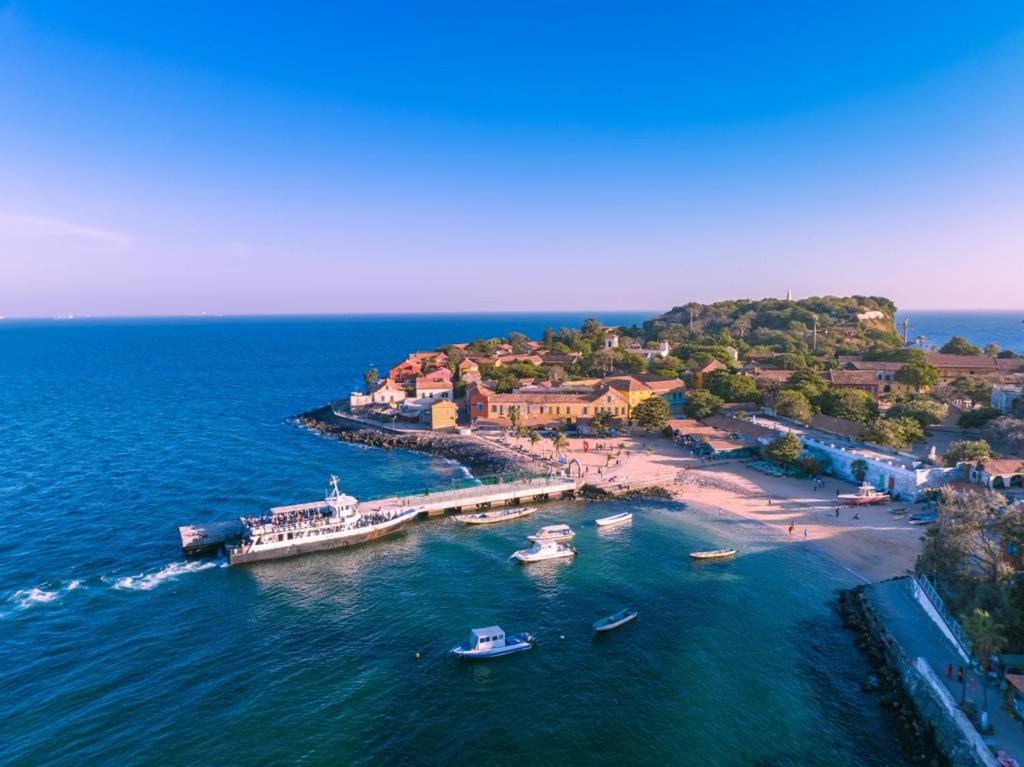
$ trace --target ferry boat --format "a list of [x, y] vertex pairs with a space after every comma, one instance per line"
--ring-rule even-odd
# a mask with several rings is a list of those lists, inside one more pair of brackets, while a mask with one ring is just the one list
[[608, 527], [627, 523], [631, 521], [633, 517], [632, 513], [625, 512], [602, 518], [596, 519], [596, 525], [600, 527]]
[[709, 560], [730, 558], [737, 554], [737, 549], [721, 549], [719, 550], [698, 551], [690, 552], [690, 557], [695, 560]]
[[565, 543], [544, 540], [535, 542], [531, 548], [519, 550], [513, 553], [510, 558], [514, 558], [521, 562], [534, 562], [555, 559], [575, 557], [576, 553], [575, 548]]
[[566, 524], [558, 524], [543, 527], [534, 535], [528, 536], [528, 540], [538, 542], [543, 541], [566, 542], [572, 540], [575, 534], [571, 527]]
[[468, 641], [453, 648], [451, 652], [460, 657], [468, 659], [483, 659], [497, 657], [531, 649], [535, 643], [534, 637], [530, 634], [525, 632], [518, 634], [506, 636], [504, 631], [498, 625], [482, 628], [472, 629]]
[[356, 545], [397, 533], [409, 525], [419, 513], [420, 509], [410, 508], [364, 514], [356, 510], [356, 499], [339, 491], [338, 476], [331, 475], [330, 490], [323, 501], [272, 508], [269, 514], [241, 518], [242, 532], [240, 545], [228, 547], [229, 565], [284, 558], [312, 552]]
[[635, 619], [638, 615], [638, 611], [626, 608], [616, 613], [598, 620], [594, 622], [593, 627], [596, 632], [601, 633], [609, 631]]
[[884, 492], [878, 490], [866, 482], [862, 482], [855, 493], [840, 494], [836, 497], [846, 505], [871, 505], [884, 503], [892, 499], [890, 495]]
[[467, 525], [484, 525], [513, 520], [531, 515], [536, 511], [536, 507], [513, 507], [492, 511], [470, 514], [457, 515], [453, 518]]

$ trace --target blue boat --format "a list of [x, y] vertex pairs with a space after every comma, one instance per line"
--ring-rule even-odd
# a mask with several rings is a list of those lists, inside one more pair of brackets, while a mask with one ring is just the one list
[[531, 649], [535, 642], [534, 637], [527, 632], [506, 636], [504, 631], [498, 625], [482, 628], [472, 629], [468, 642], [457, 646], [452, 649], [452, 653], [460, 657], [470, 659], [483, 659], [497, 657]]

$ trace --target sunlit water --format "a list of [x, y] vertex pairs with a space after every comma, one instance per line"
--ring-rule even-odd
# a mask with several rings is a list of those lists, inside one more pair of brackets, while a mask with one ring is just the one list
[[[850, 576], [809, 550], [774, 539], [756, 524], [705, 516], [668, 503], [552, 503], [531, 518], [485, 528], [465, 528], [450, 520], [430, 520], [395, 538], [360, 548], [230, 569], [221, 560], [187, 561], [179, 554], [176, 525], [218, 519], [319, 497], [331, 471], [357, 496], [443, 484], [464, 471], [450, 462], [406, 452], [388, 452], [326, 440], [293, 424], [288, 416], [356, 387], [367, 364], [389, 365], [410, 348], [578, 322], [582, 317], [486, 316], [255, 321], [0, 324], [0, 762], [18, 764], [472, 764], [889, 765], [902, 763], [890, 722], [858, 686], [868, 671], [833, 611], [835, 592]], [[537, 635], [537, 649], [489, 663], [458, 662], [447, 653], [472, 627], [492, 624]], [[566, 521], [578, 529], [576, 561], [518, 565], [507, 558], [538, 526]], [[598, 639], [590, 623], [624, 606], [638, 608], [640, 619]], [[742, 549], [735, 561], [694, 565], [688, 551], [728, 545]], [[598, 532], [592, 520], [629, 506], [637, 515], [631, 526]]]

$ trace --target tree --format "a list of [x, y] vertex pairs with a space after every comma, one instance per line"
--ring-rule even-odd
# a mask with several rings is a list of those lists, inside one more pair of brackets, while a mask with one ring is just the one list
[[877, 417], [878, 411], [877, 403], [870, 393], [861, 390], [851, 389], [829, 389], [817, 398], [816, 403], [824, 414], [839, 418], [866, 423]]
[[632, 415], [640, 427], [648, 430], [663, 429], [668, 423], [671, 413], [668, 403], [659, 396], [651, 396], [633, 408]]
[[591, 427], [599, 434], [607, 434], [610, 430], [612, 423], [612, 416], [610, 411], [606, 410], [599, 410], [593, 414], [591, 421]]
[[966, 429], [973, 428], [980, 428], [985, 425], [990, 421], [998, 418], [1003, 414], [998, 410], [991, 407], [984, 407], [976, 409], [964, 411], [958, 419], [958, 425], [962, 428]]
[[372, 391], [378, 380], [379, 376], [377, 369], [373, 366], [371, 366], [363, 373], [363, 378], [367, 393], [368, 392]]
[[824, 380], [816, 371], [808, 369], [795, 371], [786, 381], [784, 388], [788, 390], [795, 390], [800, 392], [811, 402], [821, 395], [828, 389], [828, 385]]
[[776, 439], [764, 448], [763, 452], [766, 458], [780, 465], [789, 466], [796, 464], [800, 459], [803, 453], [803, 445], [799, 437], [791, 432], [787, 432]]
[[944, 456], [944, 462], [949, 467], [954, 467], [961, 462], [969, 462], [974, 463], [988, 458], [992, 455], [989, 443], [983, 439], [979, 440], [965, 440], [953, 442]]
[[872, 422], [863, 432], [863, 437], [870, 441], [890, 448], [899, 450], [924, 439], [924, 430], [916, 419], [909, 417], [898, 417], [896, 418], [879, 418]]
[[940, 423], [946, 414], [947, 408], [940, 402], [921, 396], [899, 397], [886, 414], [886, 418], [912, 418], [918, 422], [923, 429], [931, 425]]
[[813, 414], [811, 403], [801, 391], [794, 389], [783, 389], [772, 394], [770, 398], [770, 404], [777, 415], [801, 422], [806, 422], [810, 420]]
[[556, 458], [560, 457], [562, 452], [568, 445], [568, 440], [564, 434], [559, 431], [550, 438], [552, 443], [553, 451]]
[[988, 730], [988, 714], [987, 697], [988, 677], [987, 670], [991, 657], [1000, 653], [1006, 645], [1006, 639], [1002, 633], [1003, 627], [998, 624], [987, 611], [977, 608], [963, 620], [963, 628], [971, 645], [972, 652], [978, 660], [981, 671], [983, 694], [983, 710], [981, 724], [981, 728], [983, 732]]
[[989, 356], [997, 359], [1001, 351], [1000, 346], [995, 343], [989, 343], [984, 347], [983, 352], [985, 356]]
[[954, 336], [940, 348], [939, 353], [963, 356], [976, 356], [981, 354], [981, 349], [967, 341], [963, 336]]
[[957, 377], [944, 388], [942, 395], [946, 400], [952, 402], [969, 403], [969, 407], [973, 408], [977, 403], [989, 402], [991, 393], [991, 384], [981, 377], [973, 375]]
[[866, 476], [868, 465], [866, 460], [857, 458], [851, 464], [851, 472], [855, 480], [859, 483], [863, 482]]
[[719, 412], [725, 401], [704, 389], [700, 389], [692, 392], [684, 406], [684, 411], [687, 416], [693, 419], [700, 420], [706, 418]]
[[527, 435], [528, 438], [531, 444], [531, 449], [541, 440], [541, 436], [538, 432], [534, 430], [530, 430]]
[[920, 360], [914, 360], [909, 362], [896, 372], [895, 377], [896, 381], [905, 385], [912, 386], [919, 392], [924, 388], [935, 386], [940, 382], [940, 374], [938, 368]]
[[717, 370], [706, 376], [704, 388], [708, 391], [728, 402], [752, 402], [760, 399], [758, 390], [754, 379], [745, 375], [734, 374], [725, 370]]
[[520, 407], [516, 405], [511, 405], [508, 410], [508, 417], [514, 432], [519, 433], [521, 421], [521, 412]]

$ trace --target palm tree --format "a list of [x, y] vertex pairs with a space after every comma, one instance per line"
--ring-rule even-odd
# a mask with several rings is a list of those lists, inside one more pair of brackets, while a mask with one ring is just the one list
[[513, 405], [509, 407], [508, 415], [512, 428], [515, 433], [518, 433], [521, 420], [521, 412], [519, 406]]
[[988, 611], [977, 608], [964, 620], [963, 628], [971, 644], [971, 650], [977, 659], [981, 669], [983, 694], [983, 709], [981, 717], [981, 729], [984, 733], [988, 729], [987, 685], [988, 681], [987, 670], [991, 657], [1000, 653], [1005, 646], [1006, 638], [1001, 634], [1003, 627], [995, 622]]
[[531, 444], [531, 450], [541, 439], [540, 435], [536, 431], [532, 430], [527, 435], [529, 440]]
[[552, 436], [551, 439], [553, 447], [554, 455], [556, 458], [560, 457], [561, 451], [568, 446], [568, 441], [563, 433], [559, 432]]

